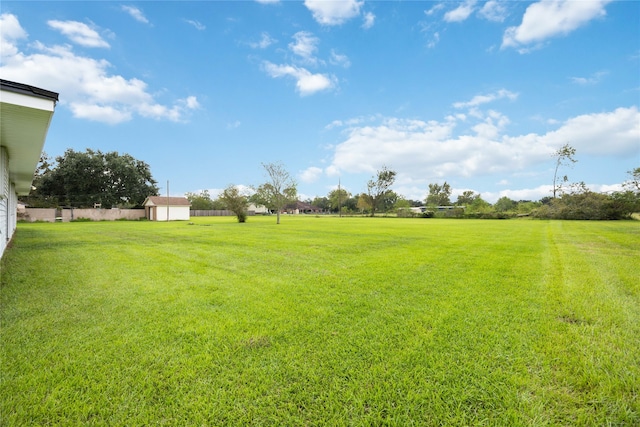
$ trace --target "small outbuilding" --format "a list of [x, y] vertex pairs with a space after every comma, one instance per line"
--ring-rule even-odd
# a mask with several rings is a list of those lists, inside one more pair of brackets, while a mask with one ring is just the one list
[[190, 208], [191, 204], [186, 197], [148, 196], [144, 202], [145, 212], [147, 220], [156, 221], [190, 220]]

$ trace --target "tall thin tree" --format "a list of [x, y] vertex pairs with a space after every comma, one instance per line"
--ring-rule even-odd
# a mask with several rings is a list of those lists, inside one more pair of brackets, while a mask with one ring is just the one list
[[297, 196], [297, 185], [295, 181], [291, 176], [282, 163], [263, 163], [262, 165], [266, 172], [268, 181], [257, 188], [255, 197], [259, 202], [276, 211], [277, 219], [277, 224], [280, 224], [280, 212], [287, 203], [295, 201]]
[[564, 175], [561, 183], [558, 183], [558, 178], [557, 176], [560, 166], [570, 165], [576, 162], [574, 157], [576, 153], [576, 149], [572, 147], [568, 144], [564, 144], [561, 148], [554, 152], [552, 156], [556, 159], [556, 164], [554, 172], [553, 183], [553, 198], [556, 198], [557, 191], [562, 187], [562, 183], [564, 183], [568, 181], [567, 175]]

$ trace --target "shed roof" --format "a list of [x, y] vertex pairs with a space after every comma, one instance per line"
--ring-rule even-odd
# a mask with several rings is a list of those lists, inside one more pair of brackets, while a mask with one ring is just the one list
[[144, 206], [191, 206], [190, 201], [185, 197], [177, 197], [155, 196], [148, 196], [144, 203]]

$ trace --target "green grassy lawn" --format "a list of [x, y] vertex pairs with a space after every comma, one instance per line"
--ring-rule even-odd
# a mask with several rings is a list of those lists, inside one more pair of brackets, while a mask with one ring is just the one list
[[278, 226], [274, 218], [252, 217], [243, 225], [230, 218], [194, 218], [192, 223], [126, 222], [19, 224], [13, 246], [2, 259], [0, 302], [0, 425], [72, 425], [273, 426], [474, 425], [507, 426], [640, 425], [640, 224], [634, 221], [600, 222], [452, 220], [377, 218], [284, 217]]

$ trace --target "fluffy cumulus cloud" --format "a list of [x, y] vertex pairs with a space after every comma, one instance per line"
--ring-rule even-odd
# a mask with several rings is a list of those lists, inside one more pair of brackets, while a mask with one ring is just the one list
[[305, 0], [304, 4], [311, 12], [315, 20], [322, 25], [333, 26], [340, 25], [347, 21], [360, 15], [360, 10], [364, 3], [363, 1], [353, 0], [330, 1], [322, 0]]
[[291, 77], [295, 79], [296, 83], [296, 90], [303, 96], [310, 95], [320, 91], [328, 90], [335, 86], [335, 77], [319, 73], [314, 74], [304, 68], [290, 65], [279, 65], [266, 61], [262, 64], [265, 72], [274, 78], [287, 77]]
[[59, 31], [66, 36], [73, 42], [86, 47], [97, 47], [110, 48], [109, 44], [100, 36], [98, 32], [93, 29], [86, 24], [75, 21], [65, 21], [51, 20], [47, 22], [50, 27]]
[[312, 183], [318, 180], [322, 176], [323, 172], [322, 168], [314, 167], [310, 167], [299, 173], [299, 177], [302, 182], [307, 183]]
[[324, 171], [328, 174], [338, 174], [341, 170], [356, 173], [372, 173], [384, 164], [392, 165], [408, 183], [428, 182], [434, 180], [494, 174], [521, 173], [534, 166], [548, 161], [551, 154], [568, 141], [581, 153], [597, 156], [603, 155], [618, 156], [630, 155], [637, 151], [640, 132], [640, 114], [637, 107], [615, 109], [609, 112], [582, 115], [568, 119], [555, 130], [542, 134], [533, 133], [513, 136], [505, 134], [509, 120], [505, 115], [494, 110], [482, 111], [474, 116], [462, 114], [447, 117], [440, 121], [409, 120], [396, 118], [381, 118], [374, 124], [358, 123], [345, 129], [345, 140], [335, 147], [331, 165]]
[[[22, 82], [46, 88], [60, 93], [61, 105], [68, 107], [75, 117], [107, 123], [114, 124], [130, 120], [136, 115], [162, 120], [182, 121], [188, 111], [200, 107], [195, 96], [176, 101], [174, 105], [168, 106], [158, 103], [149, 91], [145, 82], [136, 78], [127, 79], [121, 76], [110, 73], [111, 65], [108, 61], [75, 54], [71, 46], [47, 46], [37, 41], [30, 44], [31, 51], [27, 53], [20, 50], [20, 43], [27, 38], [27, 33], [22, 28], [14, 15], [3, 14], [0, 18], [3, 25], [2, 38], [0, 42], [2, 46], [2, 64], [0, 68], [3, 78]], [[64, 27], [69, 31], [74, 26], [68, 26], [64, 23], [56, 29]], [[4, 26], [5, 21], [8, 25], [9, 31]], [[69, 34], [78, 34], [77, 30]]]
[[6, 56], [8, 58], [17, 54], [18, 54], [17, 42], [28, 37], [27, 33], [21, 26], [16, 16], [11, 14], [2, 14], [0, 17], [0, 55], [2, 55], [3, 63]]
[[[572, 0], [542, 0], [527, 7], [520, 25], [507, 28], [503, 37], [502, 48], [514, 47], [518, 48], [538, 44], [554, 36], [565, 35], [594, 19], [606, 15], [605, 6], [613, 0], [576, 1]], [[526, 52], [527, 48], [522, 48], [520, 52]]]
[[558, 147], [571, 140], [573, 145], [581, 153], [596, 155], [631, 155], [638, 152], [638, 143], [640, 135], [640, 114], [636, 106], [628, 108], [618, 108], [613, 111], [581, 115], [567, 120], [556, 130], [539, 137], [539, 141], [548, 146]]

